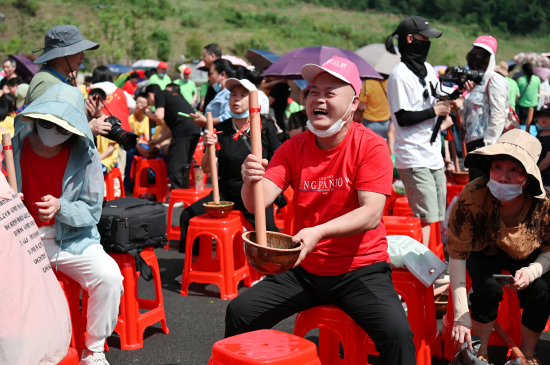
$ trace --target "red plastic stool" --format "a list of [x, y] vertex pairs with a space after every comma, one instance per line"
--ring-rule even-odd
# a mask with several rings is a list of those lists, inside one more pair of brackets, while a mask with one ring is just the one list
[[[131, 254], [125, 253], [108, 253], [117, 263], [124, 278], [123, 284], [124, 288], [124, 292], [121, 298], [120, 311], [115, 330], [120, 335], [121, 350], [128, 350], [138, 349], [143, 347], [143, 333], [146, 327], [150, 326], [160, 321], [163, 332], [168, 335], [169, 330], [166, 324], [165, 314], [159, 268], [157, 258], [152, 247], [146, 247], [141, 253], [142, 257], [152, 270], [155, 287], [155, 300], [142, 299], [138, 297], [138, 281], [140, 273], [136, 272], [135, 259]], [[140, 313], [140, 309], [148, 310], [148, 312]]]
[[78, 352], [73, 348], [69, 347], [67, 354], [63, 360], [56, 365], [80, 365], [79, 356]]
[[[304, 335], [313, 328], [320, 328], [319, 337], [319, 353], [323, 363], [332, 364], [367, 364], [367, 354], [377, 355], [374, 344], [362, 329], [346, 314], [334, 306], [321, 306], [299, 313], [296, 319], [294, 333]], [[442, 357], [441, 350], [441, 343], [437, 329], [433, 289], [427, 288], [407, 270], [395, 269], [393, 273], [393, 281], [395, 289], [404, 299], [407, 304], [409, 324], [414, 335], [413, 339], [416, 350], [417, 365], [430, 365], [432, 356]], [[344, 347], [345, 360], [339, 359], [339, 341]], [[321, 326], [325, 327], [322, 331]]]
[[445, 262], [444, 252], [444, 248], [441, 239], [441, 229], [440, 222], [434, 222], [430, 224], [430, 237], [428, 247], [430, 250], [444, 262]]
[[387, 198], [385, 204], [383, 212], [383, 216], [389, 216], [393, 215], [393, 213], [395, 202], [398, 198], [403, 197], [404, 196], [397, 193], [392, 189], [392, 191], [391, 196]]
[[259, 365], [263, 364], [276, 365], [321, 365], [315, 344], [302, 338], [286, 333], [273, 330], [258, 330], [227, 338], [217, 342], [213, 345], [212, 354], [208, 365]]
[[[137, 163], [135, 171], [135, 181], [133, 193], [133, 197], [138, 197], [147, 192], [156, 196], [158, 202], [165, 202], [168, 189], [167, 166], [162, 158], [158, 158], [156, 159], [140, 159]], [[147, 169], [151, 168], [155, 172], [156, 185], [151, 185], [147, 184]]]
[[452, 184], [447, 184], [447, 205], [449, 205], [454, 197], [459, 195], [466, 185]]
[[400, 197], [395, 200], [393, 211], [393, 216], [403, 216], [401, 217], [410, 216], [414, 216], [414, 214], [409, 205], [407, 197]]
[[[238, 295], [238, 283], [243, 280], [246, 286], [251, 287], [250, 271], [245, 258], [242, 241], [243, 226], [240, 216], [232, 214], [225, 218], [219, 219], [211, 218], [208, 214], [191, 218], [186, 237], [186, 252], [191, 253], [195, 239], [200, 237], [200, 252], [198, 260], [192, 263], [192, 255], [185, 255], [185, 261], [182, 278], [181, 294], [187, 296], [189, 284], [193, 282], [218, 285], [222, 299], [232, 299]], [[212, 238], [217, 241], [216, 257], [212, 260]]]
[[119, 168], [115, 167], [108, 173], [104, 176], [104, 180], [106, 185], [106, 195], [103, 200], [112, 200], [116, 199], [115, 194], [114, 181], [118, 179], [119, 180], [121, 195], [119, 198], [125, 197], [124, 185], [121, 173]]
[[[243, 227], [243, 231], [253, 231], [254, 229], [251, 223], [245, 218], [243, 212], [236, 210], [234, 210], [229, 214], [237, 216], [241, 219], [241, 223]], [[261, 273], [256, 270], [246, 262], [249, 268], [250, 278], [252, 283], [256, 282], [265, 276], [265, 274]], [[234, 255], [238, 255], [237, 250], [244, 250], [244, 246], [240, 246], [236, 244], [234, 246]]]
[[[498, 313], [497, 320], [517, 345], [521, 344], [521, 310], [519, 307], [519, 300], [516, 292], [510, 289], [503, 288], [503, 299], [500, 303]], [[454, 308], [452, 295], [452, 291], [449, 292], [447, 311], [443, 317], [442, 334], [442, 338], [444, 345], [443, 355], [446, 360], [451, 360], [459, 349], [454, 347], [454, 342], [451, 337], [451, 334], [454, 323]], [[498, 334], [493, 330], [489, 339], [489, 345], [499, 345], [506, 346]], [[472, 283], [467, 271], [466, 272], [466, 279], [467, 290], [470, 290]], [[503, 271], [502, 274], [510, 274], [506, 271]]]
[[[172, 226], [172, 213], [174, 204], [180, 202], [184, 202], [184, 208], [207, 196], [212, 192], [212, 188], [205, 188], [202, 190], [197, 190], [192, 188], [190, 189], [173, 189], [170, 196], [169, 203], [168, 211], [167, 228], [167, 236], [168, 240], [180, 240], [181, 232], [181, 228], [179, 225], [175, 226]], [[168, 243], [163, 249], [168, 250], [169, 246]]]
[[387, 235], [403, 235], [408, 236], [420, 242], [423, 242], [423, 234], [420, 219], [416, 217], [406, 216], [408, 217], [390, 216], [383, 216], [383, 219]]
[[[324, 305], [315, 307], [297, 314], [293, 333], [298, 336], [303, 337], [312, 329], [319, 328], [319, 355], [322, 364], [341, 365], [368, 364], [366, 355], [364, 348], [367, 338], [366, 333], [344, 311], [333, 305]], [[345, 359], [340, 359], [340, 342], [343, 346]]]
[[[70, 346], [76, 350], [78, 360], [80, 358], [85, 346], [85, 334], [87, 321], [81, 310], [80, 299], [82, 288], [78, 283], [66, 275], [54, 268], [55, 263], [52, 268], [65, 294], [68, 303], [71, 319], [72, 332], [71, 337], [71, 342]], [[83, 291], [83, 298], [87, 298], [87, 292]], [[82, 305], [87, 307], [87, 301]]]

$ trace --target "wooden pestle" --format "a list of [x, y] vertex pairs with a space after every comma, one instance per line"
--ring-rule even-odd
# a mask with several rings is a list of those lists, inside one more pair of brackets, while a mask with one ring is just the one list
[[[263, 180], [254, 183], [253, 186], [254, 201], [255, 207], [254, 209], [255, 219], [256, 244], [267, 247], [266, 219], [265, 214], [265, 201]], [[261, 125], [261, 120], [259, 112], [252, 111], [259, 109], [258, 94], [256, 90], [251, 90], [249, 96], [249, 100], [250, 114], [252, 117], [250, 125], [251, 143], [251, 151], [261, 162], [262, 158]]]
[[9, 184], [16, 193], [18, 192], [14, 160], [12, 147], [11, 138], [9, 133], [3, 133], [2, 136], [2, 143], [4, 155], [4, 159], [7, 173], [8, 173], [7, 179]]
[[[465, 140], [461, 140], [462, 149], [463, 161], [465, 161], [467, 155], [466, 144], [464, 141]], [[459, 133], [460, 133], [462, 125], [462, 119], [459, 114], [458, 112], [456, 115], [457, 123], [457, 125]]]
[[461, 172], [457, 153], [454, 138], [453, 141], [449, 141], [449, 145], [451, 152], [455, 168], [455, 172]]
[[[216, 145], [208, 146], [209, 157], [210, 171], [212, 183], [213, 191], [214, 204], [219, 205], [220, 203], [219, 189], [218, 180], [218, 173], [216, 163], [216, 147]], [[210, 133], [213, 133], [213, 123], [212, 116], [211, 112], [207, 112], [207, 128]]]

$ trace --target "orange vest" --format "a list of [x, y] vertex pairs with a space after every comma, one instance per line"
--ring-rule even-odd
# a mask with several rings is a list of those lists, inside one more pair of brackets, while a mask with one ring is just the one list
[[124, 130], [132, 132], [128, 119], [129, 117], [129, 111], [126, 96], [121, 88], [117, 88], [113, 94], [107, 96], [105, 103], [108, 110], [108, 112], [104, 106], [103, 113], [109, 116], [111, 112], [111, 114], [116, 117], [121, 121], [121, 126]]

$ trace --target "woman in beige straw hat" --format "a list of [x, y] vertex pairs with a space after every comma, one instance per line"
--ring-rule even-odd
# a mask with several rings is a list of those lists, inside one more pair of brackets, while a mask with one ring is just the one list
[[[541, 144], [536, 138], [521, 130], [514, 129], [501, 136], [496, 143], [468, 153], [464, 166], [481, 170], [485, 175], [473, 181], [465, 187], [452, 210], [449, 225], [447, 251], [450, 257], [449, 268], [455, 314], [452, 335], [456, 345], [466, 341], [471, 349], [471, 332], [481, 338], [483, 342], [478, 353], [478, 358], [488, 361], [487, 345], [503, 294], [503, 285], [517, 292], [522, 313], [522, 342], [520, 348], [531, 365], [541, 365], [540, 360], [534, 357], [534, 349], [550, 314], [550, 214], [550, 195], [545, 191], [537, 164], [541, 150]], [[469, 296], [471, 313], [469, 312], [466, 285], [466, 268], [472, 280], [472, 292]], [[494, 279], [493, 275], [501, 274], [505, 269], [514, 276], [508, 281]]]

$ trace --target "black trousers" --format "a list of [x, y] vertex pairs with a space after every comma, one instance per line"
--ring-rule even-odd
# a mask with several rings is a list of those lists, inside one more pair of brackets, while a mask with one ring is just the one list
[[[485, 146], [483, 139], [479, 139], [468, 143], [466, 145], [467, 152], [469, 153]], [[474, 180], [479, 177], [483, 176], [483, 172], [479, 169], [469, 168], [469, 182], [473, 181]]]
[[[199, 215], [206, 214], [206, 210], [202, 204], [213, 201], [213, 192], [211, 194], [196, 202], [185, 209], [182, 213], [180, 217], [181, 234], [180, 239], [180, 245], [179, 252], [185, 252], [186, 236], [189, 225], [190, 219]], [[220, 192], [220, 201], [229, 201], [234, 202], [234, 210], [242, 211], [244, 216], [255, 228], [254, 214], [248, 212], [248, 211], [244, 206], [244, 204], [240, 195], [228, 195]], [[266, 210], [266, 231], [279, 232], [279, 231], [275, 224], [274, 219], [273, 207], [271, 204]], [[199, 245], [195, 244], [193, 246], [193, 254], [198, 254]]]
[[376, 350], [380, 353], [380, 363], [390, 365], [412, 365], [416, 364], [413, 336], [404, 310], [395, 290], [391, 279], [392, 275], [391, 266], [385, 262], [371, 264], [352, 272], [336, 276], [321, 276], [310, 274], [300, 266], [278, 275], [267, 275], [266, 278], [234, 299], [227, 307], [225, 335], [227, 337], [251, 331], [270, 328], [282, 320], [296, 313], [320, 305], [334, 304], [348, 314], [374, 341]]
[[[171, 188], [174, 189], [183, 187], [182, 180], [182, 176], [180, 168], [182, 164], [190, 164], [192, 160], [194, 152], [200, 138], [200, 135], [191, 135], [189, 136], [172, 138], [166, 159], [167, 167], [167, 173], [168, 177], [171, 181]], [[200, 160], [196, 162], [200, 164]]]
[[521, 125], [526, 125], [528, 114], [530, 108], [517, 105], [517, 112], [520, 122]]
[[[524, 260], [515, 260], [502, 252], [495, 256], [488, 256], [481, 252], [472, 252], [466, 263], [467, 269], [472, 281], [473, 292], [469, 296], [471, 304], [471, 318], [480, 323], [489, 323], [497, 319], [499, 303], [503, 298], [503, 286], [491, 275], [500, 274], [505, 269], [513, 275], [522, 267], [526, 267], [536, 259], [540, 251], [536, 250]], [[521, 324], [532, 331], [539, 333], [543, 330], [550, 315], [550, 272], [547, 272], [524, 289], [517, 292], [520, 307], [523, 311]]]

